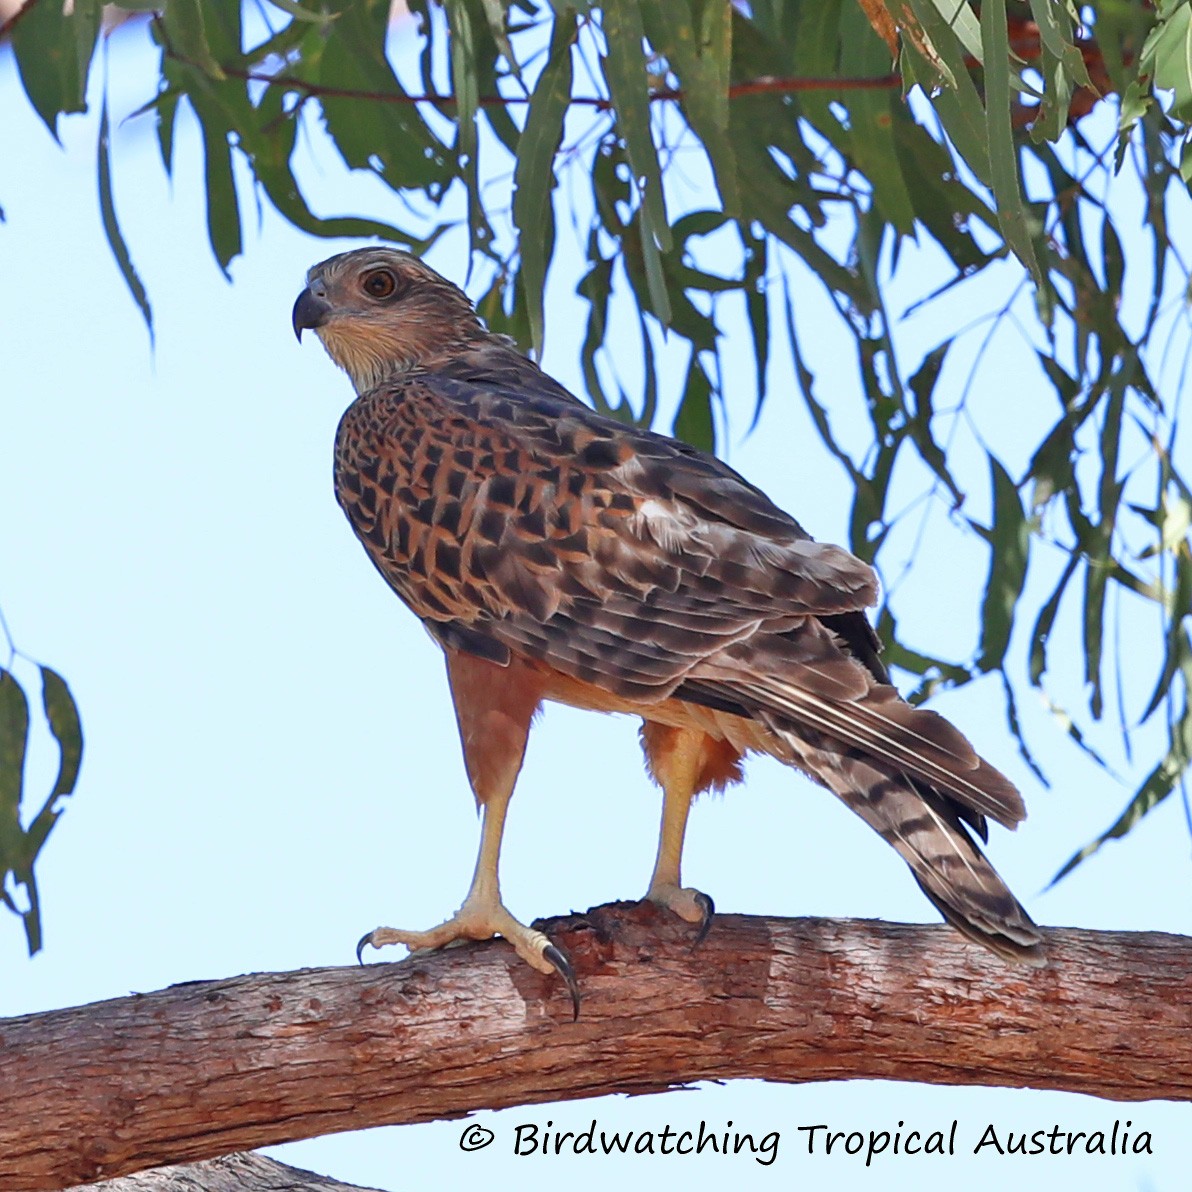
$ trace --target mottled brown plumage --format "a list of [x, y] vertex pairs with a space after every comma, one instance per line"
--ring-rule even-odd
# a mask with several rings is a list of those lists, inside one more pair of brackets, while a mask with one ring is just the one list
[[532, 713], [542, 699], [640, 715], [649, 770], [665, 789], [663, 831], [650, 896], [693, 921], [707, 921], [711, 901], [679, 883], [679, 859], [688, 804], [698, 791], [739, 780], [741, 757], [752, 750], [770, 753], [834, 791], [899, 851], [932, 901], [964, 932], [1005, 957], [1038, 962], [1038, 931], [978, 849], [964, 825], [986, 838], [986, 816], [1013, 828], [1026, 814], [1018, 793], [943, 717], [907, 705], [890, 684], [864, 610], [877, 599], [872, 569], [838, 547], [817, 543], [794, 520], [725, 464], [670, 438], [630, 427], [594, 413], [481, 323], [463, 293], [408, 254], [376, 247], [342, 255], [314, 267], [294, 312], [295, 328], [314, 327], [333, 358], [351, 374], [359, 395], [341, 421], [335, 444], [336, 497], [377, 569], [446, 651], [469, 775], [485, 813], [485, 840], [472, 892], [457, 918], [427, 934], [379, 929], [367, 940], [437, 946], [447, 938], [502, 933], [540, 969], [560, 960], [543, 936], [504, 919], [495, 877], [501, 822], [517, 774]]

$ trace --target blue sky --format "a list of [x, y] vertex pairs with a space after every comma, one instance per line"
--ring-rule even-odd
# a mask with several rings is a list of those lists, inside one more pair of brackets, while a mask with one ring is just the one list
[[[0, 186], [7, 222], [0, 227], [0, 603], [18, 646], [66, 675], [82, 709], [88, 746], [79, 787], [39, 866], [47, 948], [30, 962], [18, 920], [0, 917], [0, 1014], [23, 1013], [236, 973], [351, 963], [355, 939], [378, 922], [428, 927], [456, 908], [472, 870], [477, 828], [438, 651], [369, 566], [330, 494], [330, 443], [351, 388], [314, 343], [295, 344], [288, 313], [310, 263], [351, 244], [316, 241], [247, 203], [246, 250], [226, 284], [210, 256], [203, 227], [201, 157], [193, 123], [182, 117], [172, 185], [163, 175], [148, 119], [115, 131], [118, 212], [157, 313], [154, 352], [103, 240], [95, 194], [95, 114], [62, 122], [63, 152], [24, 102], [8, 49], [0, 50], [0, 95], [6, 115]], [[463, 1123], [388, 1128], [275, 1148], [277, 1157], [352, 1181], [393, 1189], [466, 1178], [501, 1186], [593, 1188], [672, 1177], [694, 1189], [832, 1180], [836, 1186], [1037, 1188], [1068, 1180], [1092, 1188], [1178, 1188], [1186, 1183], [1188, 1109], [1168, 1104], [1120, 1105], [1072, 1095], [856, 1081], [793, 1087], [738, 1082], [677, 1093], [480, 1113], [498, 1143], [475, 1156], [459, 1152]], [[998, 687], [989, 682], [937, 701], [1024, 791], [1031, 817], [1016, 835], [996, 831], [990, 854], [1040, 923], [1189, 932], [1189, 839], [1175, 798], [1055, 889], [1042, 891], [1061, 861], [1114, 818], [1127, 792], [1060, 739], [1041, 706], [1023, 712], [1054, 786], [1040, 789], [1005, 732]], [[506, 902], [524, 920], [642, 893], [652, 864], [659, 798], [642, 773], [634, 722], [550, 708], [534, 735], [512, 810], [502, 864]], [[694, 809], [684, 875], [729, 912], [935, 920], [900, 860], [829, 795], [773, 763], [754, 760], [745, 785]], [[836, 1129], [946, 1129], [955, 1117], [963, 1140], [985, 1129], [1109, 1129], [1117, 1118], [1153, 1132], [1155, 1157], [1101, 1159], [900, 1156], [867, 1171], [858, 1159], [809, 1157], [796, 1127], [824, 1122]], [[734, 408], [726, 455], [824, 540], [845, 535], [844, 483], [816, 451], [783, 354], [775, 354], [763, 420], [749, 437], [747, 407]], [[510, 1151], [518, 1123], [584, 1130], [594, 1117], [603, 1129], [739, 1128], [782, 1135], [772, 1168], [739, 1158], [518, 1159]], [[971, 652], [985, 553], [974, 538], [931, 535], [901, 598], [904, 619], [945, 656]], [[1006, 341], [979, 400], [1008, 455], [1027, 450], [1021, 416], [998, 405], [1037, 382]], [[565, 258], [549, 294], [546, 368], [579, 390], [578, 317]], [[149, 95], [154, 58], [139, 30], [124, 30], [112, 45], [114, 119]], [[826, 400], [846, 352], [807, 288], [799, 312]], [[331, 215], [350, 210], [368, 182], [340, 183], [338, 162], [315, 152], [307, 167]], [[459, 238], [447, 240], [431, 261], [462, 280], [465, 263]], [[847, 437], [857, 397], [848, 367], [841, 367], [839, 412]], [[33, 764], [44, 780], [53, 756], [43, 740]], [[979, 513], [984, 471], [971, 477]]]

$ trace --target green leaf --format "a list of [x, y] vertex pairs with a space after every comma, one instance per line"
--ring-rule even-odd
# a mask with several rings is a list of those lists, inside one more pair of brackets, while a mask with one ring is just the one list
[[1084, 617], [1085, 678], [1090, 686], [1090, 709], [1095, 719], [1100, 719], [1103, 704], [1102, 667], [1105, 598], [1108, 581], [1113, 571], [1112, 539], [1117, 512], [1125, 482], [1116, 478], [1125, 393], [1119, 372], [1117, 381], [1111, 384], [1100, 440], [1102, 465], [1098, 493], [1100, 519], [1094, 523], [1091, 519], [1078, 530], [1082, 552], [1086, 560]]
[[[0, 866], [7, 870], [19, 864], [24, 854], [24, 841], [20, 818], [25, 758], [28, 737], [29, 719], [28, 703], [21, 686], [9, 671], [0, 667]], [[5, 885], [0, 873], [0, 892]]]
[[1077, 86], [1093, 87], [1081, 51], [1074, 43], [1072, 15], [1064, 3], [1056, 3], [1052, 0], [1030, 0], [1031, 12], [1039, 32], [1042, 48], [1041, 72], [1044, 78], [1044, 98], [1031, 128], [1032, 139], [1057, 140], [1066, 127], [1073, 89]]
[[285, 12], [297, 21], [317, 24], [324, 27], [338, 15], [321, 12], [313, 12], [303, 7], [294, 0], [268, 0], [271, 4]]
[[225, 277], [231, 280], [227, 265], [242, 252], [241, 224], [232, 161], [232, 150], [227, 139], [227, 133], [219, 128], [213, 120], [202, 122], [206, 183], [207, 219], [209, 241], [214, 255]]
[[784, 310], [788, 337], [800, 391], [817, 432], [824, 446], [841, 465], [856, 489], [865, 483], [865, 478], [846, 451], [840, 446], [833, 434], [829, 417], [826, 410], [816, 399], [813, 392], [815, 379], [806, 363], [800, 347], [796, 324], [794, 318], [794, 305], [788, 277], [783, 273]]
[[[504, 0], [462, 0], [470, 6], [472, 16], [470, 21], [475, 50], [471, 66], [476, 74], [478, 93], [482, 96], [494, 96], [506, 92], [505, 81], [511, 73], [527, 97], [529, 93], [522, 74], [507, 33]], [[479, 110], [505, 149], [515, 158], [521, 130], [511, 117], [509, 104], [483, 103]], [[507, 69], [501, 69], [502, 58], [508, 65]]]
[[672, 309], [660, 252], [654, 235], [650, 230], [643, 206], [640, 217], [635, 222], [640, 234], [640, 244], [650, 302], [650, 309], [664, 326], [670, 326], [672, 319]]
[[953, 341], [949, 339], [928, 354], [917, 371], [909, 380], [908, 385], [915, 397], [914, 410], [907, 423], [908, 433], [923, 460], [951, 494], [955, 508], [959, 508], [966, 497], [954, 480], [948, 467], [945, 453], [935, 440], [931, 427], [933, 416], [933, 392], [946, 355]]
[[85, 111], [87, 80], [99, 29], [100, 0], [77, 0], [68, 14], [61, 0], [27, 0], [11, 30], [11, 43], [26, 96], [54, 138], [58, 141], [57, 120], [59, 114]]
[[336, 10], [339, 15], [329, 32], [311, 30], [302, 44], [304, 74], [326, 91], [362, 92], [378, 97], [365, 102], [328, 93], [318, 98], [327, 130], [349, 167], [375, 170], [396, 191], [423, 187], [435, 199], [453, 176], [443, 142], [434, 136], [392, 71], [385, 53], [389, 8], [388, 0], [342, 0]]
[[151, 103], [154, 109], [160, 154], [166, 174], [172, 176], [174, 137], [180, 95], [176, 90], [166, 89]]
[[1046, 652], [1047, 644], [1055, 622], [1061, 600], [1074, 573], [1081, 560], [1078, 553], [1072, 553], [1052, 594], [1041, 610], [1032, 630], [1028, 669], [1028, 677], [1032, 686], [1039, 687], [1047, 665]]
[[1115, 823], [1098, 837], [1078, 851], [1062, 866], [1050, 883], [1054, 885], [1081, 863], [1096, 852], [1109, 840], [1123, 837], [1150, 811], [1169, 795], [1177, 783], [1183, 780], [1192, 761], [1192, 705], [1187, 694], [1192, 690], [1192, 643], [1185, 642], [1183, 672], [1185, 696], [1183, 710], [1171, 727], [1167, 752], [1143, 782]]
[[743, 285], [747, 316], [752, 338], [755, 363], [755, 378], [756, 398], [750, 431], [756, 429], [767, 394], [767, 378], [771, 333], [768, 297], [765, 288], [769, 257], [767, 242], [764, 234], [754, 238], [743, 227], [741, 231], [745, 250]]
[[77, 707], [66, 683], [55, 671], [43, 666], [41, 670], [43, 689], [43, 708], [52, 733], [59, 747], [59, 768], [55, 783], [40, 809], [27, 828], [23, 844], [24, 860], [16, 869], [17, 876], [32, 888], [34, 862], [62, 811], [56, 806], [59, 799], [73, 793], [81, 765], [83, 738]]
[[917, 706], [941, 690], [963, 686], [976, 676], [964, 666], [922, 653], [908, 646], [899, 638], [897, 623], [888, 602], [881, 607], [875, 628], [883, 644], [883, 656], [888, 665], [921, 677], [923, 681], [907, 699]]
[[513, 221], [517, 231], [521, 262], [520, 276], [526, 297], [533, 348], [541, 356], [544, 339], [543, 303], [547, 270], [553, 250], [555, 221], [553, 212], [554, 160], [560, 145], [572, 87], [571, 47], [577, 34], [576, 13], [570, 8], [556, 15], [548, 59], [534, 87], [525, 126], [520, 140], [514, 177]]
[[[913, 232], [915, 212], [893, 134], [893, 127], [899, 116], [894, 107], [902, 101], [880, 91], [858, 90], [848, 97], [849, 154], [868, 179], [873, 189], [873, 200], [884, 219], [905, 236]], [[841, 42], [839, 71], [846, 77], [883, 77], [890, 72], [889, 52], [885, 43], [876, 34], [859, 6], [853, 3], [843, 10], [840, 28]]]
[[992, 189], [995, 197], [1000, 227], [1007, 243], [1041, 289], [1046, 283], [1036, 256], [1018, 169], [1018, 158], [1011, 121], [1011, 67], [1007, 23], [1006, 0], [982, 0], [980, 21], [986, 52], [985, 63], [986, 117]]
[[481, 6], [492, 38], [507, 62], [511, 73], [520, 80], [521, 76], [520, 65], [513, 50], [508, 34], [506, 8], [502, 0], [481, 0]]
[[[54, 804], [74, 790], [81, 762], [83, 742], [77, 707], [66, 684], [54, 670], [43, 666], [41, 670], [43, 707], [51, 731], [59, 747], [59, 768], [53, 787], [27, 830], [22, 826], [21, 813], [30, 710], [24, 691], [11, 673], [0, 667], [0, 901], [23, 919], [30, 956], [41, 948], [40, 907], [34, 871], [35, 861], [61, 811]], [[7, 891], [8, 877], [25, 886], [29, 907], [22, 912]]]
[[699, 449], [711, 452], [715, 451], [715, 437], [712, 404], [712, 386], [694, 351], [690, 361], [682, 400], [673, 425], [672, 435]]
[[956, 80], [913, 8], [903, 3], [895, 7], [895, 0], [887, 0], [887, 9], [895, 20], [899, 32], [901, 44], [899, 63], [904, 83], [904, 95], [917, 82], [921, 84], [925, 93], [930, 95], [943, 87], [956, 88]]
[[1139, 718], [1140, 723], [1145, 723], [1166, 699], [1170, 698], [1174, 677], [1186, 664], [1185, 652], [1188, 642], [1182, 630], [1184, 610], [1192, 608], [1192, 559], [1182, 554], [1176, 557], [1177, 582], [1173, 611], [1170, 615], [1164, 660], [1151, 697]]
[[1141, 119], [1150, 111], [1154, 104], [1154, 100], [1150, 75], [1132, 81], [1122, 94], [1119, 106], [1119, 135], [1115, 159], [1115, 170], [1120, 171], [1132, 132]]
[[971, 188], [959, 180], [952, 154], [922, 127], [904, 115], [897, 114], [892, 129], [895, 149], [901, 161], [901, 173], [909, 191], [916, 220], [942, 247], [957, 270], [956, 277], [937, 290], [937, 294], [970, 276], [992, 259], [977, 241], [969, 223], [973, 216], [993, 231], [997, 231], [997, 215]]
[[1050, 787], [1050, 783], [1039, 764], [1030, 750], [1023, 733], [1017, 707], [1013, 686], [1003, 667], [1001, 674], [1008, 726], [1018, 745], [1020, 757], [1044, 787]]
[[1029, 527], [1016, 486], [1000, 462], [991, 454], [989, 458], [993, 500], [993, 519], [989, 530], [974, 526], [989, 544], [991, 553], [990, 566], [982, 607], [980, 648], [976, 666], [982, 673], [1002, 668], [1013, 627], [1015, 610], [1024, 585], [1028, 561], [1030, 537]]
[[[235, 133], [259, 184], [278, 211], [296, 227], [315, 235], [330, 237], [377, 237], [414, 247], [421, 241], [389, 223], [357, 217], [325, 218], [313, 215], [302, 193], [290, 163], [295, 143], [296, 124], [292, 114], [284, 109], [285, 91], [279, 84], [266, 87], [255, 106], [249, 102], [244, 81], [230, 78], [216, 82], [194, 65], [165, 56], [163, 67], [168, 82], [186, 92], [203, 126]], [[233, 7], [227, 23], [213, 19], [226, 11], [212, 7], [208, 33], [228, 45], [240, 36], [235, 22], [240, 9]], [[328, 47], [346, 32], [350, 36], [360, 32], [352, 23], [354, 19], [364, 20], [363, 3], [335, 23], [326, 41]], [[354, 135], [367, 133], [368, 123], [356, 121]], [[307, 34], [324, 43], [317, 29]], [[389, 80], [396, 86], [390, 71]]]
[[46, 666], [40, 666], [43, 689], [43, 709], [53, 735], [59, 747], [60, 759], [59, 770], [50, 795], [51, 800], [72, 793], [80, 770], [83, 750], [83, 735], [77, 706], [67, 684], [58, 673]]
[[[873, 314], [872, 295], [854, 264], [842, 264], [820, 245], [812, 233], [799, 226], [791, 216], [792, 207], [808, 212], [810, 195], [780, 171], [768, 154], [761, 153], [746, 160], [748, 130], [746, 120], [742, 119], [738, 147], [742, 176], [750, 178], [749, 186], [741, 189], [745, 216], [758, 222], [770, 234], [797, 254], [826, 288], [846, 298], [859, 314], [867, 316]], [[734, 132], [739, 128], [734, 110]]]
[[656, 49], [665, 56], [679, 79], [682, 94], [681, 107], [709, 157], [725, 214], [736, 214], [740, 204], [736, 158], [729, 132], [729, 83], [732, 52], [732, 9], [727, 0], [706, 0], [697, 22], [683, 0], [641, 6], [645, 29]]
[[133, 265], [117, 219], [112, 190], [110, 154], [110, 135], [106, 88], [101, 113], [97, 154], [99, 200], [101, 220], [107, 240], [125, 282], [145, 321], [152, 342], [154, 337], [152, 313], [145, 289]]
[[471, 17], [466, 2], [446, 5], [450, 28], [451, 80], [456, 103], [456, 156], [467, 194], [469, 239], [471, 252], [484, 251], [493, 236], [481, 201], [478, 166], [479, 146], [477, 123], [479, 104], [479, 81], [476, 66], [476, 47]]
[[580, 354], [580, 360], [586, 391], [594, 406], [602, 413], [612, 414], [613, 407], [604, 390], [596, 362], [596, 355], [605, 341], [609, 298], [611, 293], [613, 261], [601, 258], [599, 250], [599, 232], [594, 226], [588, 241], [588, 258], [593, 264], [578, 285], [576, 292], [588, 302], [587, 322]]
[[1072, 36], [1072, 19], [1065, 0], [1030, 0], [1031, 12], [1039, 31], [1041, 41], [1046, 51], [1062, 62], [1072, 81], [1080, 86], [1093, 87], [1080, 48], [1074, 44]]
[[[941, 16], [933, 0], [910, 0], [912, 8], [938, 52], [955, 84], [939, 91], [932, 101], [941, 118], [946, 132], [977, 177], [988, 185], [990, 178], [988, 131], [984, 105], [973, 81], [961, 46], [953, 29]], [[923, 60], [909, 57], [904, 60], [917, 79]], [[948, 5], [972, 14], [962, 0], [945, 0]], [[930, 89], [935, 73], [932, 67], [931, 77], [923, 80], [926, 89]]]
[[1105, 291], [1113, 301], [1119, 300], [1122, 293], [1125, 269], [1125, 259], [1120, 239], [1113, 224], [1112, 218], [1107, 212], [1102, 222], [1102, 255], [1105, 271]]
[[226, 77], [221, 65], [213, 53], [209, 43], [203, 4], [198, 0], [169, 0], [164, 9], [165, 24], [172, 52], [188, 64], [196, 67], [215, 81], [221, 81]]
[[931, 0], [945, 23], [960, 43], [966, 53], [980, 63], [985, 62], [985, 55], [988, 51], [988, 44], [982, 35], [982, 29], [967, 0]]
[[1158, 90], [1170, 90], [1173, 94], [1171, 114], [1185, 121], [1192, 117], [1192, 5], [1185, 2], [1174, 7], [1160, 8], [1160, 21], [1145, 44], [1142, 54], [1141, 69], [1153, 72], [1153, 85]]
[[603, 61], [604, 74], [615, 110], [617, 131], [624, 140], [643, 210], [643, 240], [652, 240], [662, 251], [668, 251], [672, 244], [661, 180], [661, 172], [652, 133], [648, 77], [644, 49], [644, 32], [638, 0], [605, 0], [600, 6], [607, 51]]

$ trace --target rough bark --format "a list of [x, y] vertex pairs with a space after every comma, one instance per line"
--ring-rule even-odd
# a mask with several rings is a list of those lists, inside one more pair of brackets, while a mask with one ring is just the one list
[[687, 926], [647, 905], [616, 904], [545, 925], [575, 963], [585, 1001], [577, 1023], [561, 982], [529, 970], [499, 941], [389, 964], [256, 975], [176, 986], [158, 992], [0, 1022], [0, 1192], [54, 1188], [348, 1129], [464, 1116], [474, 1110], [626, 1092], [659, 1091], [696, 1080], [747, 1077], [790, 1082], [847, 1078], [876, 1078], [1075, 1090], [1114, 1099], [1192, 1099], [1192, 941], [1171, 934], [1047, 930], [1048, 966], [1037, 970], [1008, 966], [945, 928], [871, 922], [721, 916], [696, 952]]
[[377, 1192], [377, 1190], [347, 1184], [255, 1154], [234, 1154], [214, 1159], [168, 1167], [158, 1167], [92, 1184], [75, 1186], [69, 1192]]

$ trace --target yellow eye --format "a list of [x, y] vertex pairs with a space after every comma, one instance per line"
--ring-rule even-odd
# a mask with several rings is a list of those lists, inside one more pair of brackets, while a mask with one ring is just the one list
[[362, 287], [369, 296], [380, 299], [391, 297], [397, 288], [397, 280], [393, 272], [387, 269], [379, 269], [366, 274], [362, 282]]

